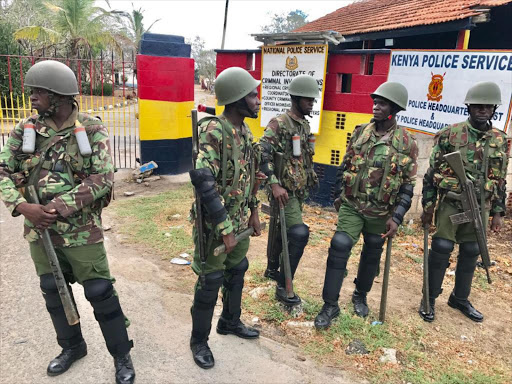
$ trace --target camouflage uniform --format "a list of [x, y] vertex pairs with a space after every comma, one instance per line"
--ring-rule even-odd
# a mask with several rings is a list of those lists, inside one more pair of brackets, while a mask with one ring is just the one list
[[343, 201], [339, 210], [337, 229], [330, 246], [323, 292], [324, 303], [337, 308], [339, 295], [351, 248], [358, 241], [361, 231], [365, 237], [357, 277], [354, 281], [356, 285], [356, 293], [363, 295], [366, 301], [366, 293], [370, 291], [378, 268], [384, 242], [380, 235], [386, 232], [386, 221], [391, 217], [399, 225], [403, 217], [396, 221], [396, 212], [403, 199], [410, 199], [415, 182], [418, 149], [415, 139], [406, 129], [395, 124], [382, 134], [377, 133], [375, 122], [356, 127], [337, 175], [337, 193]]
[[[101, 219], [102, 208], [108, 204], [114, 177], [114, 168], [110, 154], [110, 147], [107, 130], [99, 120], [78, 112], [77, 107], [73, 107], [73, 111], [61, 128], [57, 128], [51, 117], [34, 115], [16, 125], [0, 154], [0, 196], [13, 216], [18, 216], [17, 206], [27, 200], [20, 190], [28, 184], [35, 185], [41, 204], [58, 212], [57, 220], [48, 229], [70, 291], [70, 283], [76, 282], [83, 284], [86, 297], [91, 303], [103, 333], [109, 351], [114, 357], [125, 356], [133, 345], [127, 334], [126, 327], [127, 323], [112, 285], [114, 280], [111, 276], [104, 246]], [[25, 219], [24, 236], [30, 243], [30, 252], [41, 281], [41, 288], [56, 331], [59, 345], [65, 350], [86, 349], [79, 324], [70, 326], [67, 322], [49, 263], [38, 232], [32, 223]], [[36, 148], [33, 154], [22, 153], [23, 130], [26, 123], [34, 123], [36, 134]], [[81, 156], [73, 129], [79, 126], [85, 127], [93, 153], [87, 157]]]
[[[206, 236], [209, 240], [207, 265], [204, 273], [206, 274], [224, 269], [224, 263], [227, 269], [239, 263], [246, 255], [248, 248], [249, 240], [240, 243], [235, 250], [228, 254], [224, 254], [214, 257], [212, 252], [217, 246], [222, 244], [222, 237], [232, 232], [238, 233], [247, 228], [248, 220], [250, 215], [249, 208], [257, 208], [258, 202], [256, 196], [252, 194], [255, 175], [255, 151], [253, 147], [253, 136], [248, 126], [245, 124], [240, 132], [223, 116], [218, 116], [218, 120], [209, 118], [204, 119], [200, 122], [199, 153], [196, 163], [196, 169], [207, 168], [211, 171], [217, 181], [217, 189], [222, 202], [227, 211], [227, 218], [213, 228], [212, 224], [206, 220], [207, 231], [212, 235]], [[192, 268], [197, 274], [201, 274], [201, 266], [198, 252], [196, 252]], [[222, 168], [225, 145], [226, 151], [226, 169]], [[223, 134], [222, 124], [230, 131]], [[233, 185], [235, 174], [237, 174], [237, 186]], [[195, 203], [192, 209], [192, 217], [194, 219]], [[233, 161], [236, 156], [238, 162]], [[238, 246], [242, 251], [238, 253]], [[196, 243], [198, 238], [194, 237]]]
[[[314, 135], [310, 133], [310, 127], [308, 121], [289, 110], [284, 114], [272, 119], [268, 124], [260, 141], [262, 152], [262, 161], [261, 168], [268, 178], [269, 187], [273, 184], [279, 184], [286, 189], [289, 199], [284, 208], [287, 232], [289, 240], [290, 265], [293, 277], [297, 268], [308, 240], [309, 234], [308, 227], [303, 223], [302, 216], [303, 204], [309, 193], [309, 189], [317, 185], [318, 179], [313, 167], [313, 159], [314, 151], [310, 146], [308, 140]], [[272, 257], [268, 261], [268, 271], [277, 270], [279, 266], [279, 258], [282, 248], [280, 230], [277, 230], [278, 236]], [[283, 154], [283, 161], [281, 179], [277, 178], [275, 174], [274, 155], [278, 152]], [[300, 136], [301, 156], [293, 156], [292, 138], [295, 134]], [[284, 271], [278, 278], [278, 283], [284, 287]], [[269, 199], [273, 199], [271, 188], [268, 188]]]
[[[443, 157], [446, 154], [460, 150], [467, 177], [474, 183], [478, 201], [482, 207], [483, 224], [487, 226], [489, 215], [505, 215], [506, 181], [508, 154], [506, 134], [496, 128], [492, 127], [486, 131], [481, 131], [471, 126], [469, 120], [445, 128], [436, 135], [435, 142], [430, 159], [430, 166], [423, 179], [423, 196], [422, 203], [425, 214], [435, 213], [436, 230], [429, 255], [429, 294], [432, 310], [436, 299], [442, 292], [442, 284], [446, 270], [449, 265], [450, 255], [454, 248], [454, 243], [459, 244], [459, 255], [456, 270], [455, 288], [450, 298], [449, 305], [453, 295], [458, 302], [464, 302], [466, 307], [471, 309], [470, 313], [477, 313], [467, 300], [470, 294], [471, 284], [479, 253], [480, 253], [472, 223], [452, 224], [450, 216], [463, 211], [461, 202], [450, 198], [446, 193], [450, 191], [460, 194], [460, 184], [453, 171]], [[420, 309], [420, 314], [427, 321], [434, 320], [434, 312], [425, 315]], [[482, 322], [483, 318], [478, 312], [473, 320]]]
[[[256, 196], [252, 193], [255, 180], [255, 172], [257, 155], [253, 146], [253, 136], [248, 126], [244, 123], [241, 130], [235, 128], [223, 115], [212, 118], [205, 118], [199, 122], [199, 151], [195, 170], [208, 169], [213, 176], [217, 193], [227, 213], [225, 220], [214, 226], [209, 219], [205, 219], [207, 261], [202, 272], [199, 252], [197, 231], [194, 227], [195, 252], [192, 267], [196, 274], [205, 273], [205, 286], [198, 280], [195, 287], [195, 294], [192, 312], [193, 325], [191, 341], [192, 345], [205, 341], [208, 337], [219, 287], [222, 285], [223, 309], [218, 325], [228, 323], [237, 326], [240, 322], [242, 292], [244, 281], [244, 276], [249, 266], [246, 256], [249, 248], [250, 238], [239, 242], [229, 254], [224, 253], [214, 257], [213, 252], [216, 247], [223, 244], [222, 236], [243, 231], [247, 228], [251, 209], [257, 209], [258, 203]], [[195, 203], [192, 208], [192, 218], [195, 218]]]

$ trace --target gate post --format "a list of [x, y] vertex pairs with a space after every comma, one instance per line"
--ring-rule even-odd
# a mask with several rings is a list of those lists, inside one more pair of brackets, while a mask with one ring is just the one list
[[192, 146], [191, 111], [194, 107], [194, 60], [190, 58], [191, 46], [184, 43], [184, 38], [180, 36], [145, 33], [141, 41], [140, 54], [137, 55], [137, 75], [139, 103], [140, 151], [142, 164], [154, 160], [158, 165], [158, 174], [178, 174], [190, 170], [192, 162], [191, 157]]

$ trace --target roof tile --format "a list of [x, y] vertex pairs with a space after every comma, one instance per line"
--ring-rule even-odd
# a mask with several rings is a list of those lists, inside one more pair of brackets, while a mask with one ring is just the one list
[[361, 0], [339, 9], [307, 24], [293, 31], [296, 32], [304, 32], [333, 30], [345, 35], [349, 35], [397, 29], [448, 22], [463, 19], [481, 14], [478, 8], [499, 6], [512, 2], [512, 0]]

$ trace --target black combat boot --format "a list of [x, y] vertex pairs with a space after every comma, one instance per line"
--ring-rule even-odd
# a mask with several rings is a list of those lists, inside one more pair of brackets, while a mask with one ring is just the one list
[[230, 321], [225, 319], [221, 316], [219, 319], [216, 330], [218, 334], [225, 335], [232, 334], [241, 338], [248, 339], [254, 339], [259, 337], [259, 331], [253, 328], [248, 327], [241, 322], [240, 319]]
[[204, 279], [204, 287], [200, 283], [201, 279], [197, 281], [193, 305], [191, 309], [192, 321], [192, 332], [190, 342], [190, 346], [194, 361], [198, 366], [204, 369], [208, 369], [213, 367], [215, 363], [214, 358], [207, 341], [210, 333], [212, 320], [215, 306], [217, 301], [218, 291], [224, 280], [224, 271], [216, 271], [206, 275]]
[[[72, 326], [68, 323], [55, 280], [52, 274], [45, 274], [40, 276], [40, 285], [46, 304], [47, 309], [50, 315], [57, 337], [58, 344], [62, 347], [62, 352], [54, 359], [49, 364], [47, 368], [47, 375], [52, 376], [59, 375], [67, 371], [75, 361], [87, 355], [87, 347], [85, 342], [82, 337], [80, 323]], [[72, 300], [74, 301], [73, 293], [70, 285], [67, 284]]]
[[483, 322], [484, 317], [479, 311], [474, 308], [468, 299], [460, 299], [455, 296], [452, 291], [448, 301], [448, 305], [453, 308], [459, 310], [467, 317], [476, 322]]
[[93, 308], [95, 317], [99, 325], [105, 341], [108, 350], [114, 359], [115, 377], [117, 384], [132, 384], [135, 380], [135, 371], [129, 353], [133, 345], [133, 341], [129, 339], [126, 326], [126, 320], [121, 307], [118, 296], [114, 292], [112, 284], [110, 280], [102, 279], [91, 279], [83, 282], [85, 295]]
[[68, 348], [63, 348], [61, 354], [60, 354], [50, 362], [47, 368], [47, 374], [50, 376], [56, 376], [61, 374], [67, 371], [75, 361], [76, 361], [87, 355], [87, 347], [85, 341], [82, 340], [78, 345]]
[[325, 329], [329, 327], [333, 319], [339, 316], [340, 312], [340, 309], [338, 305], [333, 305], [325, 302], [319, 314], [315, 317], [314, 324], [316, 329]]
[[365, 292], [360, 292], [356, 289], [353, 293], [352, 298], [352, 302], [354, 305], [354, 311], [356, 315], [360, 317], [364, 317], [368, 316], [369, 310], [369, 309], [367, 305], [367, 293]]
[[208, 338], [201, 340], [195, 339], [193, 336], [190, 340], [190, 346], [193, 356], [194, 362], [200, 367], [204, 369], [209, 369], [215, 366], [215, 361], [212, 353], [207, 342]]
[[276, 267], [276, 269], [267, 268], [264, 273], [264, 277], [267, 278], [271, 279], [275, 281], [278, 281], [279, 275], [279, 271]]
[[419, 307], [418, 312], [420, 316], [425, 321], [429, 322], [433, 322], [435, 318], [435, 298], [429, 297], [430, 308], [430, 312], [426, 312], [424, 311], [423, 302], [423, 298], [422, 300]]
[[467, 317], [476, 322], [483, 322], [483, 315], [471, 305], [468, 299], [470, 294], [472, 281], [479, 253], [480, 253], [479, 247], [477, 242], [466, 242], [459, 245], [459, 254], [455, 274], [455, 285], [448, 301], [448, 305], [453, 308], [460, 310]]
[[131, 358], [130, 353], [120, 356], [115, 356], [114, 359], [115, 372], [116, 384], [130, 384], [134, 383], [135, 377], [135, 373], [133, 365]]

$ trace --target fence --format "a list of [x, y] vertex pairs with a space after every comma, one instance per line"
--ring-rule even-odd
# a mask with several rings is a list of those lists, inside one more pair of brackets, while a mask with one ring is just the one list
[[49, 59], [61, 61], [70, 67], [74, 71], [78, 81], [79, 94], [76, 98], [81, 111], [88, 113], [101, 119], [109, 132], [114, 163], [116, 168], [135, 168], [140, 146], [139, 138], [137, 90], [135, 63], [133, 53], [130, 60], [125, 59], [124, 54], [118, 55], [112, 53], [107, 56], [102, 52], [99, 59], [81, 58], [65, 58], [53, 56], [45, 56], [43, 51], [43, 56], [25, 55], [0, 54], [0, 65], [7, 69], [5, 74], [0, 73], [0, 126], [1, 137], [0, 144], [0, 150], [7, 140], [9, 133], [20, 120], [31, 115], [32, 111], [28, 90], [24, 87], [23, 78], [27, 70], [37, 61]]

